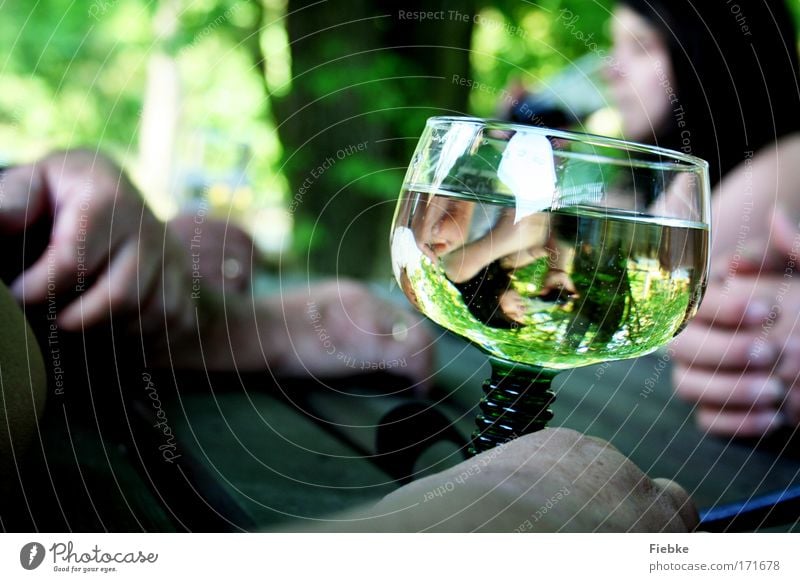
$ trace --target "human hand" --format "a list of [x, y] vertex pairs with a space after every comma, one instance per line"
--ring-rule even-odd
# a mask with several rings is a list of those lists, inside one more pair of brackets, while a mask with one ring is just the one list
[[193, 274], [197, 274], [210, 286], [226, 293], [241, 293], [249, 289], [252, 279], [252, 264], [257, 255], [253, 239], [240, 227], [232, 222], [206, 216], [198, 212], [194, 214], [184, 213], [169, 221], [168, 226], [175, 237], [193, 258]]
[[663, 479], [652, 480], [608, 443], [565, 428], [552, 428], [521, 437], [497, 448], [484, 452], [441, 473], [421, 479], [399, 489], [365, 512], [327, 524], [327, 528], [337, 530], [380, 531], [587, 532], [601, 531], [680, 532], [692, 531], [698, 524], [697, 510], [687, 494], [677, 483]]
[[799, 215], [797, 188], [800, 183], [800, 167], [796, 162], [800, 149], [800, 137], [791, 136], [781, 140], [776, 148], [766, 148], [725, 176], [712, 197], [713, 238], [711, 270], [707, 291], [697, 315], [672, 346], [675, 362], [673, 378], [678, 395], [697, 405], [697, 422], [701, 429], [723, 436], [759, 437], [774, 431], [786, 423], [797, 426], [800, 421], [800, 400], [797, 386], [800, 363], [800, 344], [796, 322], [800, 289], [795, 281], [800, 253], [800, 232], [790, 217]]
[[96, 326], [109, 320], [112, 315], [121, 323], [126, 321], [148, 334], [166, 324], [173, 330], [188, 328], [192, 322], [189, 258], [150, 211], [142, 198], [119, 167], [107, 158], [88, 149], [51, 154], [37, 163], [9, 168], [3, 175], [3, 205], [0, 209], [0, 229], [7, 234], [19, 233], [45, 217], [51, 216], [53, 225], [47, 250], [12, 283], [12, 291], [19, 301], [34, 304], [52, 301], [60, 307], [56, 322], [65, 330], [76, 331]]
[[673, 374], [677, 395], [697, 405], [696, 421], [701, 429], [714, 434], [729, 436], [758, 437], [772, 432], [787, 423], [796, 426], [800, 423], [800, 327], [796, 318], [800, 309], [800, 289], [792, 268], [791, 272], [749, 275], [740, 274], [725, 281], [713, 281], [694, 320], [672, 345], [675, 364]]
[[265, 299], [267, 308], [273, 315], [270, 333], [270, 346], [282, 346], [281, 351], [269, 360], [272, 369], [278, 374], [338, 377], [374, 371], [383, 371], [405, 376], [413, 380], [420, 391], [426, 389], [431, 382], [432, 368], [432, 337], [420, 318], [378, 298], [364, 286], [353, 282], [332, 280], [313, 284], [308, 288]]

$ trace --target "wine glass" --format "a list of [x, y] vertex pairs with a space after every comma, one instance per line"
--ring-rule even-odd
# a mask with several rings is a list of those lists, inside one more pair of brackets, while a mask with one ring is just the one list
[[684, 153], [597, 136], [465, 117], [436, 117], [429, 119], [406, 174], [392, 225], [391, 248], [394, 276], [410, 301], [432, 321], [476, 344], [490, 356], [492, 376], [486, 383], [470, 451], [472, 455], [543, 427], [552, 417], [551, 379], [561, 370], [641, 356], [659, 348], [680, 332], [696, 312], [704, 292], [708, 270], [710, 213], [708, 163]]

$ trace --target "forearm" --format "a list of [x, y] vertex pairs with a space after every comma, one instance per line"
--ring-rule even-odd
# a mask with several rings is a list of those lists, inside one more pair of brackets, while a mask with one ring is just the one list
[[172, 359], [171, 366], [183, 369], [204, 369], [212, 371], [261, 371], [280, 367], [286, 342], [280, 341], [277, 331], [281, 329], [279, 322], [280, 304], [270, 297], [255, 298], [249, 293], [227, 294], [205, 287], [193, 294], [193, 315], [191, 327], [181, 332], [177, 342], [170, 342]]
[[691, 531], [697, 525], [697, 513], [689, 497], [677, 484], [662, 480], [652, 481], [630, 461], [606, 443], [564, 428], [555, 428], [528, 435], [481, 454], [440, 473], [419, 480], [400, 488], [371, 507], [336, 516], [327, 521], [296, 525], [291, 529], [310, 531], [416, 532], [421, 531], [456, 532], [535, 532], [648, 531], [681, 532]]
[[[546, 504], [550, 484], [530, 476], [527, 467], [513, 467], [501, 462], [498, 457], [504, 453], [501, 448], [442, 472], [411, 483], [398, 489], [373, 505], [358, 508], [332, 516], [322, 521], [293, 523], [288, 529], [293, 531], [334, 532], [465, 532], [475, 531], [510, 532], [519, 530], [525, 519], [535, 513], [536, 508]], [[539, 531], [553, 531], [559, 526], [550, 519], [543, 519], [535, 525]], [[519, 488], [521, 484], [531, 485], [538, 482], [538, 486], [527, 492]], [[566, 493], [563, 488], [558, 499], [563, 499]]]

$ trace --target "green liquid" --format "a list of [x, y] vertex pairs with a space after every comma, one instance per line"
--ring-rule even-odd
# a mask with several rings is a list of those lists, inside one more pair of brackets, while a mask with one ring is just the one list
[[[704, 288], [709, 230], [701, 224], [656, 218], [632, 212], [580, 206], [525, 215], [523, 221], [508, 220], [503, 228], [497, 228], [497, 215], [513, 215], [515, 208], [459, 196], [406, 192], [398, 208], [393, 237], [393, 260], [404, 291], [421, 312], [440, 325], [468, 339], [498, 358], [554, 369], [563, 369], [644, 355], [669, 342], [696, 312]], [[434, 239], [438, 226], [420, 214], [435, 201], [455, 204], [442, 214], [462, 240], [437, 243]], [[474, 259], [482, 254], [484, 262]]]

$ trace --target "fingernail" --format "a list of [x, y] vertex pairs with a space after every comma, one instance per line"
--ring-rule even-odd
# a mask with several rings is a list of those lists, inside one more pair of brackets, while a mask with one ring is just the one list
[[754, 342], [749, 352], [749, 360], [752, 365], [765, 365], [774, 363], [777, 356], [777, 350], [773, 345], [762, 339], [759, 339]]
[[762, 301], [755, 300], [748, 303], [745, 312], [745, 317], [746, 323], [758, 324], [762, 322], [768, 318], [771, 312], [771, 307]]
[[762, 261], [764, 253], [763, 245], [756, 242], [749, 242], [744, 247], [740, 253], [742, 258], [746, 261], [749, 261], [756, 264], [760, 264]]
[[405, 321], [395, 321], [392, 327], [392, 331], [391, 333], [394, 340], [398, 342], [404, 342], [408, 338], [409, 332], [409, 328]]
[[778, 379], [770, 376], [765, 382], [754, 382], [750, 388], [753, 402], [757, 402], [760, 400], [764, 400], [770, 403], [780, 403], [785, 396], [786, 391], [782, 382]]

